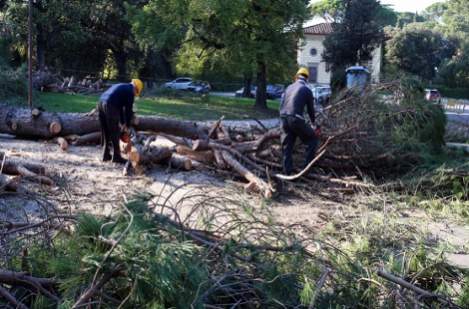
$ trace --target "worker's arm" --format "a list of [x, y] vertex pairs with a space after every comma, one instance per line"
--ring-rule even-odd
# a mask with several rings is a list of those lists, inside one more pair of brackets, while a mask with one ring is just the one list
[[310, 120], [313, 125], [315, 121], [314, 100], [314, 97], [311, 90], [309, 89], [304, 89], [305, 93], [305, 96], [307, 100], [307, 109]]

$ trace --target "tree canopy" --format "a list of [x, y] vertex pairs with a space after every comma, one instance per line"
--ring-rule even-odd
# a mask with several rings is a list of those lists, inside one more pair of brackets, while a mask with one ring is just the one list
[[381, 8], [379, 1], [373, 0], [343, 0], [344, 7], [340, 17], [341, 22], [334, 24], [334, 32], [328, 36], [324, 42], [325, 50], [323, 57], [325, 61], [332, 64], [333, 68], [337, 68], [363, 61], [371, 59], [373, 50], [383, 41], [384, 36], [382, 26], [379, 22], [378, 19]]

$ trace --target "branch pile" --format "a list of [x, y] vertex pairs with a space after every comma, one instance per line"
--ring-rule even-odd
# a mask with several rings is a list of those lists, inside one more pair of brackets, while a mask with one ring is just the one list
[[[50, 218], [34, 225], [26, 222], [0, 224], [0, 235], [37, 231], [43, 225], [53, 237], [44, 241], [38, 241], [20, 254], [10, 268], [0, 265], [0, 305], [22, 308], [36, 307], [39, 302], [45, 307], [64, 307], [142, 308], [147, 306], [185, 308], [247, 308], [360, 307], [374, 307], [463, 308], [453, 303], [457, 297], [448, 286], [460, 288], [461, 272], [442, 263], [430, 264], [430, 260], [423, 260], [418, 269], [407, 271], [401, 278], [376, 268], [375, 258], [363, 265], [352, 256], [323, 241], [315, 241], [313, 232], [305, 227], [305, 237], [294, 230], [304, 227], [280, 225], [268, 219], [267, 214], [243, 208], [243, 202], [221, 197], [203, 198], [192, 207], [187, 218], [162, 197], [148, 197], [132, 199], [110, 218], [100, 218], [89, 215], [82, 215], [76, 218]], [[207, 209], [223, 217], [223, 221], [216, 220], [210, 215], [202, 215]], [[436, 293], [446, 286], [449, 296]], [[384, 259], [387, 268], [391, 263]], [[182, 199], [196, 198], [187, 196]], [[169, 210], [171, 215], [164, 214]]]

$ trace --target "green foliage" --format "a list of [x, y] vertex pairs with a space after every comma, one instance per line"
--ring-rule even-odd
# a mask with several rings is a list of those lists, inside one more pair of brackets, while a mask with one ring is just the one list
[[437, 88], [444, 97], [459, 99], [469, 99], [469, 88], [452, 88], [442, 85], [437, 84], [437, 85], [432, 86], [436, 88]]
[[[131, 11], [132, 28], [138, 40], [142, 45], [155, 47], [161, 50], [168, 49], [175, 52], [176, 60], [174, 64], [179, 73], [190, 74], [201, 77], [210, 76], [215, 72], [237, 78], [250, 78], [257, 73], [259, 89], [264, 89], [263, 83], [268, 75], [285, 77], [293, 75], [295, 63], [296, 41], [302, 34], [302, 24], [308, 15], [307, 6], [308, 2], [303, 0], [287, 1], [238, 1], [169, 1], [151, 0], [140, 10]], [[260, 105], [266, 105], [264, 100]]]
[[22, 67], [17, 69], [13, 69], [5, 65], [0, 65], [0, 100], [2, 101], [24, 103], [26, 100], [28, 95], [27, 78], [25, 78], [27, 75], [25, 67]]
[[[459, 44], [460, 46], [457, 50], [454, 56], [444, 61], [439, 70], [437, 77], [436, 82], [440, 83], [452, 88], [469, 88], [469, 70], [466, 69], [469, 67], [469, 40], [465, 41], [460, 40]], [[469, 95], [469, 91], [468, 93], [466, 89], [466, 99]]]
[[440, 33], [427, 29], [417, 24], [411, 24], [396, 32], [392, 38], [387, 42], [386, 46], [387, 52], [386, 56], [389, 63], [406, 72], [417, 75], [425, 79], [430, 80], [435, 76], [435, 68], [439, 67], [443, 60], [451, 56], [454, 52], [454, 45], [450, 41], [445, 39]]
[[343, 16], [340, 23], [334, 25], [334, 32], [326, 37], [324, 44], [325, 50], [323, 57], [326, 62], [331, 63], [333, 67], [338, 68], [354, 64], [361, 61], [366, 61], [372, 58], [371, 53], [377, 45], [381, 43], [384, 37], [382, 27], [378, 20], [381, 7], [378, 1], [374, 0], [367, 0], [363, 1], [353, 0], [348, 0], [344, 2]]

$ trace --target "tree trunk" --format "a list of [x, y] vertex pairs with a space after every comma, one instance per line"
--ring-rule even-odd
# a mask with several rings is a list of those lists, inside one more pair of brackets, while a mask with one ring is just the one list
[[252, 76], [247, 74], [245, 74], [244, 77], [244, 87], [242, 96], [251, 98], [252, 96], [251, 92], [252, 82]]
[[[100, 131], [100, 125], [96, 115], [81, 114], [75, 113], [58, 113], [42, 112], [39, 116], [33, 117], [30, 110], [14, 108], [6, 105], [0, 105], [0, 133], [11, 134], [19, 137], [35, 139], [49, 139], [60, 136], [79, 135], [83, 135]], [[207, 125], [189, 121], [184, 121], [151, 116], [143, 116], [137, 118], [139, 123], [135, 125], [136, 130], [143, 131], [160, 132], [194, 139], [201, 138], [206, 138], [209, 128]]]
[[260, 60], [257, 64], [257, 88], [256, 95], [255, 108], [258, 109], [267, 109], [267, 97], [266, 86], [267, 88], [266, 73], [267, 75], [266, 65], [264, 61]]

